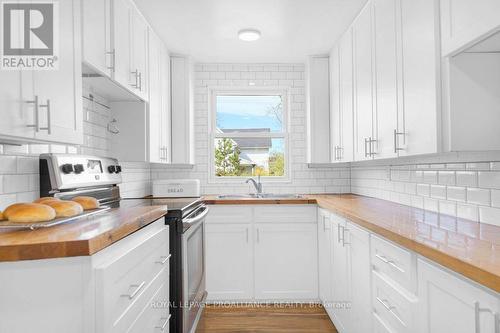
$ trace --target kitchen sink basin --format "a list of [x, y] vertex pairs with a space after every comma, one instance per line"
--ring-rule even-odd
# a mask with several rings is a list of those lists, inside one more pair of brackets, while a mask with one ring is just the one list
[[259, 194], [235, 194], [221, 195], [217, 196], [217, 199], [227, 200], [236, 199], [247, 199], [251, 198], [256, 199], [299, 199], [304, 197], [302, 195], [294, 194], [281, 194], [265, 193], [261, 193]]

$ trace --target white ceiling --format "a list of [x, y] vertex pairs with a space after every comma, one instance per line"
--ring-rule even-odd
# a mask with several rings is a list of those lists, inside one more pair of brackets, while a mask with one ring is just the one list
[[[307, 55], [327, 53], [367, 0], [135, 0], [138, 7], [167, 45], [170, 52], [188, 54], [198, 61], [205, 62], [302, 62]], [[263, 32], [260, 40], [253, 42], [240, 41], [237, 37], [237, 32], [245, 28], [254, 28]]]

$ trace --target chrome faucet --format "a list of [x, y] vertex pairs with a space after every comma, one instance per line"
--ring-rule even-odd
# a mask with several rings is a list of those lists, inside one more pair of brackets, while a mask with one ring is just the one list
[[247, 184], [251, 182], [255, 188], [257, 193], [258, 194], [262, 194], [262, 189], [263, 191], [262, 184], [260, 178], [260, 174], [258, 177], [258, 181], [256, 181], [252, 178], [247, 179], [246, 182]]

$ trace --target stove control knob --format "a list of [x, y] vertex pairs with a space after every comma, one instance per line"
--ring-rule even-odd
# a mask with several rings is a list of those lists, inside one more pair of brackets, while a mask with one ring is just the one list
[[115, 173], [116, 171], [116, 169], [114, 165], [110, 165], [109, 167], [108, 165], [108, 172], [111, 173]]
[[75, 174], [79, 174], [83, 172], [84, 170], [84, 166], [81, 164], [76, 164], [73, 166]]
[[72, 164], [63, 164], [61, 167], [62, 172], [65, 174], [69, 174], [73, 172], [74, 171], [73, 166]]
[[121, 173], [122, 171], [122, 167], [119, 165], [117, 165], [116, 168], [116, 173]]

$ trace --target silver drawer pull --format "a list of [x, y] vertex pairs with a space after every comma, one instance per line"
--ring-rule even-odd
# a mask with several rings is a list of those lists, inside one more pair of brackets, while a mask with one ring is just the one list
[[159, 258], [163, 258], [159, 261], [156, 261], [155, 263], [163, 265], [170, 259], [171, 255], [170, 253], [168, 256], [163, 256]]
[[386, 264], [390, 265], [391, 266], [396, 269], [402, 273], [405, 273], [405, 270], [398, 266], [394, 261], [390, 260], [389, 260], [384, 256], [377, 254], [374, 256], [379, 259]]
[[406, 327], [406, 325], [402, 320], [393, 310], [397, 307], [390, 305], [389, 301], [385, 299], [383, 300], [378, 297], [376, 297], [376, 300], [383, 305], [385, 309], [391, 313], [401, 324], [402, 325]]
[[137, 288], [130, 294], [122, 294], [121, 297], [128, 297], [130, 300], [134, 298], [140, 291], [145, 285], [146, 283], [146, 281], [143, 281], [142, 283], [138, 285], [136, 284], [129, 286], [132, 288]]
[[164, 331], [166, 327], [170, 320], [171, 316], [170, 313], [167, 318], [163, 317], [159, 320], [163, 320], [164, 321], [160, 326], [156, 326], [155, 328], [160, 329], [162, 331]]

